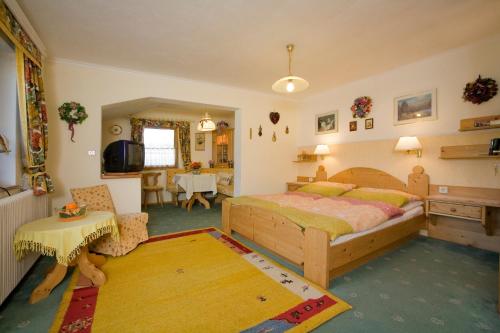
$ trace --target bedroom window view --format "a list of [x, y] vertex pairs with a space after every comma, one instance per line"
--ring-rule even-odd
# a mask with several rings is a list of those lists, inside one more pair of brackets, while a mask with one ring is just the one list
[[153, 167], [166, 166], [171, 167], [175, 166], [176, 159], [175, 138], [175, 130], [169, 129], [158, 129], [144, 128], [145, 165], [147, 167]]
[[500, 64], [500, 1], [356, 0], [231, 1], [119, 0], [0, 0], [0, 332], [64, 332], [81, 333], [122, 332], [413, 333], [500, 332]]

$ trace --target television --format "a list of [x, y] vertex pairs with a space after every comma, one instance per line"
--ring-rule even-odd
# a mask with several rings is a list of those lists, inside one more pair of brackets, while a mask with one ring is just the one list
[[105, 172], [135, 172], [142, 171], [144, 167], [145, 153], [144, 144], [134, 142], [127, 140], [119, 140], [109, 144], [104, 151], [103, 155]]

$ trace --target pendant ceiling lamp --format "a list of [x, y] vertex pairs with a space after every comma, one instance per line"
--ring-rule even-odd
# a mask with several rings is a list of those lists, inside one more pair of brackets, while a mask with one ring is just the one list
[[288, 65], [289, 72], [288, 76], [286, 76], [278, 80], [272, 85], [272, 89], [276, 92], [283, 93], [290, 93], [299, 92], [304, 90], [308, 88], [309, 84], [306, 80], [300, 77], [292, 75], [291, 69], [292, 53], [294, 49], [294, 45], [289, 43], [286, 47], [288, 52], [289, 58], [289, 67]]
[[216, 129], [216, 125], [215, 125], [207, 111], [204, 115], [201, 119], [198, 124], [197, 129], [199, 131], [206, 132], [210, 131], [214, 131]]

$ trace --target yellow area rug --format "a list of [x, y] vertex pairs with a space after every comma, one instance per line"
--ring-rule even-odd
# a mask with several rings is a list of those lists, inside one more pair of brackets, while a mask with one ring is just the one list
[[124, 257], [111, 258], [101, 268], [107, 277], [107, 283], [100, 287], [94, 287], [75, 270], [70, 285], [65, 293], [50, 332], [254, 332], [267, 333], [274, 332], [307, 332], [350, 308], [348, 304], [310, 282], [246, 247], [214, 228], [210, 228], [160, 236], [152, 238]]

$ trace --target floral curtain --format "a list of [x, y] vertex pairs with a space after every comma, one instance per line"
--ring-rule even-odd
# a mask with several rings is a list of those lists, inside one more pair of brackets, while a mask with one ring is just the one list
[[0, 0], [0, 29], [15, 46], [16, 53], [18, 97], [23, 148], [22, 155], [25, 174], [29, 179], [35, 195], [42, 195], [55, 190], [50, 176], [46, 173], [45, 164], [48, 148], [48, 122], [44, 94], [44, 89], [42, 75], [42, 54], [35, 44], [16, 19], [3, 0]]
[[185, 167], [191, 163], [191, 155], [190, 132], [190, 121], [159, 120], [145, 119], [131, 118], [130, 122], [131, 124], [131, 137], [132, 141], [143, 143], [143, 134], [144, 128], [154, 128], [177, 129], [180, 149], [183, 162]]
[[33, 189], [35, 195], [42, 195], [48, 192], [54, 192], [54, 187], [51, 178], [45, 171], [45, 162], [47, 157], [48, 145], [48, 128], [47, 113], [44, 95], [44, 89], [42, 75], [42, 69], [38, 66], [20, 50], [16, 49], [17, 64], [18, 72], [18, 86], [20, 118], [24, 151], [23, 152], [23, 163]]

